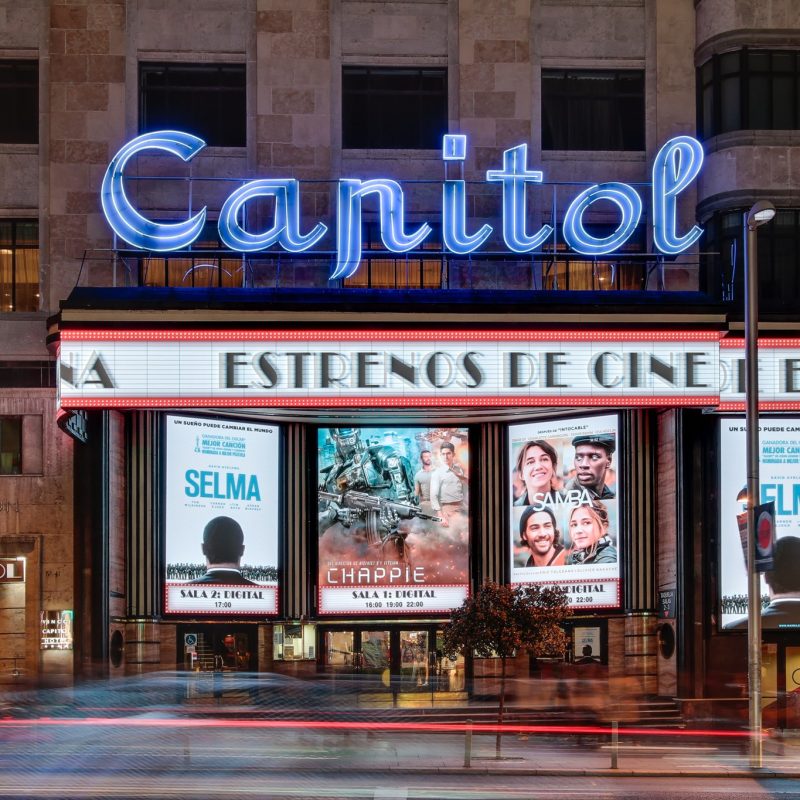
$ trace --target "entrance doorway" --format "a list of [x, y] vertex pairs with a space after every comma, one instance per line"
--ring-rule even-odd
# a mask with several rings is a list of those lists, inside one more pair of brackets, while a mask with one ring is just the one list
[[782, 729], [796, 729], [800, 727], [800, 642], [795, 636], [788, 639], [772, 636], [766, 637], [762, 647], [762, 710], [764, 726]]
[[374, 688], [406, 692], [459, 691], [464, 690], [464, 658], [460, 654], [455, 660], [443, 657], [441, 631], [436, 625], [414, 625], [391, 627], [365, 625], [339, 628], [320, 626], [319, 658], [318, 667], [323, 672], [335, 675], [358, 675], [375, 677]]
[[188, 670], [202, 672], [222, 671], [227, 672], [238, 672], [255, 671], [257, 667], [257, 631], [255, 626], [216, 624], [196, 624], [177, 625], [177, 659], [178, 667]]

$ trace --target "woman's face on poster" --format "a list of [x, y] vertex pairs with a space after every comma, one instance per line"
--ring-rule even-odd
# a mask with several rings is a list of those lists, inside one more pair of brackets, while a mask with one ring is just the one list
[[594, 513], [587, 506], [579, 506], [570, 514], [569, 529], [572, 546], [576, 549], [582, 550], [590, 547], [602, 537], [605, 532]]
[[541, 447], [534, 445], [527, 449], [523, 465], [523, 476], [529, 496], [536, 493], [545, 493], [551, 490], [555, 467], [551, 458]]

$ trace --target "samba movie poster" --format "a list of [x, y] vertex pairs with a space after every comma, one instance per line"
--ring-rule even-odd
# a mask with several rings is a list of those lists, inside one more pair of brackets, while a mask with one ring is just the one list
[[[774, 502], [774, 567], [760, 575], [762, 620], [763, 630], [800, 629], [800, 418], [761, 416], [759, 435], [759, 474], [760, 496], [758, 503]], [[747, 629], [748, 597], [747, 568], [736, 515], [746, 511], [747, 459], [746, 449], [747, 429], [744, 417], [727, 417], [720, 420], [719, 462], [720, 466], [719, 514], [720, 524], [720, 623], [724, 629], [743, 630]]]
[[617, 414], [532, 422], [509, 426], [511, 580], [512, 584], [558, 586], [566, 590], [570, 604], [582, 608], [616, 608], [621, 602], [620, 560], [622, 547], [619, 476], [622, 472]]
[[386, 427], [382, 428], [319, 428], [318, 433], [318, 518], [319, 614], [355, 613], [389, 615], [447, 612], [461, 605], [468, 595], [470, 523], [469, 496], [470, 451], [467, 428]]
[[274, 614], [278, 612], [279, 431], [276, 427], [242, 420], [168, 415], [166, 421], [165, 560], [165, 613], [238, 614]]

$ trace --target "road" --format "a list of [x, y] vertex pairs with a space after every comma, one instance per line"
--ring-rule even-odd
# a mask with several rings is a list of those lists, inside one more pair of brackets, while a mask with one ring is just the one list
[[741, 739], [707, 736], [642, 736], [638, 733], [623, 737], [616, 773], [612, 772], [609, 740], [599, 735], [512, 734], [504, 736], [502, 760], [494, 758], [494, 736], [473, 734], [469, 769], [464, 769], [465, 732], [453, 733], [438, 726], [388, 728], [376, 722], [374, 728], [320, 727], [318, 720], [307, 725], [266, 720], [170, 717], [146, 713], [121, 719], [104, 718], [0, 720], [0, 798], [107, 798], [114, 800], [133, 798], [276, 798], [408, 800], [504, 800], [508, 798], [600, 799], [625, 797], [658, 800], [669, 798], [800, 798], [800, 742], [767, 742], [765, 766], [776, 777], [750, 774]]

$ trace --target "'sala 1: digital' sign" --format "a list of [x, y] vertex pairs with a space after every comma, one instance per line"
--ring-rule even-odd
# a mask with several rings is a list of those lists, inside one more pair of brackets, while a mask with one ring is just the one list
[[[329, 228], [320, 221], [308, 230], [301, 230], [299, 181], [289, 177], [250, 180], [231, 192], [219, 212], [218, 227], [221, 241], [235, 252], [255, 253], [276, 245], [293, 254], [307, 251], [323, 239]], [[180, 222], [155, 222], [141, 215], [128, 198], [125, 188], [125, 167], [136, 154], [161, 150], [187, 162], [206, 146], [203, 140], [187, 132], [166, 130], [140, 135], [122, 147], [110, 162], [102, 182], [101, 201], [108, 224], [121, 239], [135, 247], [150, 251], [165, 252], [187, 249], [201, 234], [206, 220], [207, 207]], [[386, 178], [369, 179], [345, 178], [337, 182], [336, 263], [330, 280], [352, 277], [362, 258], [362, 199], [372, 195], [378, 198], [380, 236], [387, 251], [405, 253], [420, 247], [433, 230], [427, 221], [410, 230], [406, 224], [404, 191], [399, 182]], [[599, 256], [618, 252], [634, 232], [641, 219], [643, 204], [639, 192], [630, 184], [614, 181], [588, 186], [570, 202], [563, 220], [563, 237], [569, 248], [582, 255]], [[666, 142], [655, 157], [652, 169], [652, 222], [654, 246], [664, 255], [677, 255], [692, 246], [703, 233], [699, 226], [679, 234], [677, 220], [677, 198], [699, 174], [703, 160], [702, 144], [691, 136], [678, 136]], [[527, 185], [543, 183], [543, 172], [528, 168], [527, 143], [504, 151], [501, 168], [486, 170], [486, 180], [502, 186], [502, 235], [507, 249], [518, 254], [537, 253], [554, 234], [553, 226], [544, 223], [534, 234], [527, 230]], [[445, 250], [463, 256], [480, 248], [494, 232], [488, 223], [473, 231], [468, 230], [465, 181], [445, 179], [442, 194], [442, 237]], [[601, 238], [590, 233], [583, 221], [588, 208], [599, 201], [611, 202], [620, 216], [616, 230]], [[247, 231], [243, 221], [245, 205], [256, 198], [271, 198], [275, 206], [271, 228], [259, 232]], [[467, 138], [461, 133], [444, 136], [442, 158], [446, 162], [466, 160]]]

